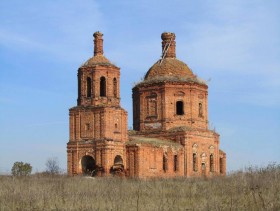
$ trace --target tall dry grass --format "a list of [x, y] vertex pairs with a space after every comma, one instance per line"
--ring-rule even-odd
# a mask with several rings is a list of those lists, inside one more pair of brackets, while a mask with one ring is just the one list
[[156, 179], [150, 180], [123, 179], [117, 178], [95, 178], [35, 175], [28, 177], [18, 177], [4, 176], [0, 177], [0, 210], [161, 210], [265, 210], [280, 210], [280, 165], [273, 164], [263, 168], [248, 168], [244, 171], [235, 172], [225, 177], [218, 177], [209, 179], [197, 178]]

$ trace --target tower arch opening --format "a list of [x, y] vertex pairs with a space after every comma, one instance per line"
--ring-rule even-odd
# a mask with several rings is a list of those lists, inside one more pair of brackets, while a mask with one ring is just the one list
[[92, 89], [91, 82], [92, 84], [91, 79], [90, 77], [87, 77], [87, 83], [86, 81], [87, 87], [86, 85], [87, 93], [87, 97], [91, 97], [92, 93]]
[[115, 77], [113, 80], [113, 93], [114, 97], [117, 97], [117, 80]]
[[110, 172], [112, 175], [121, 176], [125, 176], [124, 166], [122, 157], [119, 155], [117, 155], [114, 159], [114, 165], [111, 167]]
[[168, 162], [167, 155], [164, 154], [163, 157], [163, 170], [165, 173], [168, 169]]
[[83, 175], [94, 176], [95, 174], [94, 175], [96, 168], [96, 164], [95, 160], [92, 156], [86, 155], [82, 157], [81, 161], [82, 171]]
[[123, 160], [121, 156], [119, 155], [117, 155], [114, 159], [114, 165], [123, 165]]
[[100, 79], [100, 96], [102, 97], [106, 97], [106, 79], [103, 75]]

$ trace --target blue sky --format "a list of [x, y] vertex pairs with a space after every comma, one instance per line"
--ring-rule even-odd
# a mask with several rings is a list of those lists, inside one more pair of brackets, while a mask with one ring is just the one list
[[196, 1], [184, 0], [165, 1], [147, 0], [98, 1], [90, 0], [55, 0], [45, 1], [25, 0], [0, 1], [0, 173], [9, 172], [15, 161], [30, 162], [36, 172], [44, 170], [46, 160], [51, 157], [57, 157], [62, 169], [66, 170], [66, 144], [68, 140], [68, 109], [76, 104], [77, 94], [77, 83], [76, 76], [78, 67], [93, 55], [93, 39], [92, 34], [96, 31], [103, 31], [105, 56], [121, 68], [121, 87], [122, 105], [129, 113], [129, 126], [132, 126], [132, 108], [131, 89], [134, 83], [139, 81], [161, 55], [161, 33], [165, 31], [176, 33], [177, 49], [177, 58], [187, 63], [194, 73], [209, 82], [209, 112], [210, 126], [221, 134], [221, 148], [227, 152], [228, 166], [229, 171], [237, 170], [249, 165], [265, 165], [271, 162], [280, 163], [280, 17], [280, 2], [276, 0], [265, 1], [257, 0], [200, 0]]

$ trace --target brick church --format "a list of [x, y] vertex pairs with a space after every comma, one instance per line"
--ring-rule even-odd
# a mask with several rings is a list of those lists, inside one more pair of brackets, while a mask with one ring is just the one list
[[219, 147], [219, 134], [208, 128], [208, 85], [196, 76], [186, 64], [176, 58], [176, 45], [174, 33], [165, 33], [161, 34], [162, 42], [162, 57], [148, 71], [142, 81], [135, 85], [132, 90], [133, 106], [133, 130], [128, 131], [127, 112], [120, 105], [120, 68], [108, 60], [103, 53], [103, 34], [97, 31], [94, 35], [94, 56], [86, 61], [78, 70], [78, 93], [77, 106], [70, 108], [69, 113], [70, 140], [67, 144], [68, 175], [108, 176], [113, 175], [142, 178], [161, 177], [188, 177], [222, 175], [226, 175], [226, 155]]

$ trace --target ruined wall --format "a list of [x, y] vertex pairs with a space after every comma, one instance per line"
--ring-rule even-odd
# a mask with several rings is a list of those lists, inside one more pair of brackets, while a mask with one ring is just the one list
[[92, 142], [79, 142], [68, 144], [67, 154], [68, 158], [68, 175], [80, 175], [84, 174], [82, 167], [82, 160], [84, 156], [89, 156], [94, 160], [96, 167], [95, 165], [94, 169], [101, 168], [97, 175], [102, 176], [107, 176], [111, 174], [111, 169], [114, 165], [115, 159], [119, 155], [121, 157], [123, 165], [127, 167], [126, 160], [126, 155], [125, 146], [123, 142], [109, 141], [105, 140], [103, 141], [99, 141], [94, 143]]
[[169, 177], [184, 176], [184, 157], [183, 148], [176, 149], [169, 147], [155, 147], [151, 145], [140, 145], [136, 146], [127, 146], [127, 154], [128, 172], [128, 176], [135, 177], [145, 178], [156, 177]]

